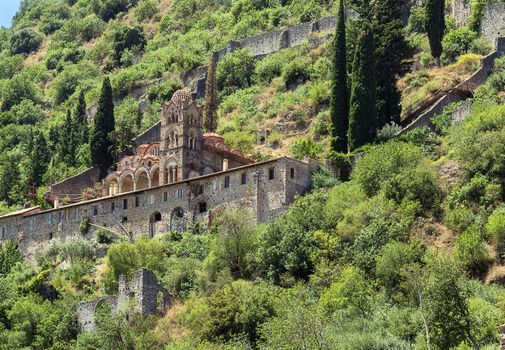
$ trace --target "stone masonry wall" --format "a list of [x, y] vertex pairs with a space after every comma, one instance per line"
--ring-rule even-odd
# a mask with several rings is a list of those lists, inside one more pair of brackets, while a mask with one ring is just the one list
[[56, 197], [63, 198], [63, 196], [70, 195], [80, 196], [86, 188], [92, 188], [96, 183], [100, 181], [99, 172], [99, 168], [90, 168], [79, 174], [66, 179], [60, 182], [54, 184], [50, 186], [50, 190], [52, 197]]
[[93, 331], [96, 327], [94, 317], [96, 310], [104, 303], [108, 303], [113, 313], [120, 311], [129, 311], [130, 306], [132, 311], [141, 313], [143, 315], [152, 314], [160, 311], [168, 305], [170, 301], [170, 296], [168, 292], [158, 281], [154, 273], [144, 268], [143, 268], [132, 274], [129, 282], [124, 274], [119, 277], [118, 295], [101, 297], [91, 301], [82, 302], [78, 304], [76, 309], [78, 318], [78, 322], [81, 332]]
[[[293, 200], [296, 194], [302, 194], [310, 188], [310, 177], [308, 164], [288, 158], [282, 158], [232, 169], [227, 171], [185, 180], [174, 184], [102, 198], [36, 213], [30, 213], [0, 218], [0, 228], [5, 234], [4, 239], [14, 240], [25, 255], [33, 257], [37, 252], [45, 249], [52, 238], [64, 241], [70, 237], [81, 234], [79, 226], [83, 219], [88, 219], [91, 224], [107, 227], [119, 234], [125, 234], [123, 228], [132, 232], [135, 239], [143, 234], [153, 235], [157, 233], [168, 231], [172, 228], [180, 228], [175, 224], [186, 226], [194, 222], [206, 224], [221, 207], [228, 205], [236, 205], [251, 209], [255, 218], [262, 223], [282, 213]], [[85, 237], [92, 240], [94, 234], [93, 225]], [[273, 171], [274, 178], [270, 180], [270, 171]], [[242, 185], [242, 176], [245, 176], [246, 183]], [[176, 213], [182, 213], [182, 218], [177, 217]], [[230, 183], [229, 187], [225, 188], [226, 181]], [[154, 220], [157, 216], [162, 220]]]

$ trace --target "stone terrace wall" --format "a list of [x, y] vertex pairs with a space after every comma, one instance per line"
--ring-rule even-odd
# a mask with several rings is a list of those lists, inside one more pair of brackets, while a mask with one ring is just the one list
[[[145, 233], [152, 235], [170, 230], [176, 221], [173, 215], [180, 209], [183, 213], [182, 224], [187, 225], [193, 222], [201, 222], [205, 224], [213, 219], [214, 215], [219, 212], [221, 207], [232, 204], [251, 209], [255, 218], [260, 222], [264, 222], [278, 215], [285, 210], [292, 201], [296, 194], [302, 194], [310, 188], [309, 165], [289, 158], [279, 159], [232, 169], [228, 171], [195, 178], [168, 185], [107, 197], [70, 205], [37, 213], [30, 213], [0, 218], [0, 227], [6, 234], [5, 239], [14, 240], [26, 256], [34, 256], [36, 252], [46, 248], [50, 239], [55, 238], [63, 241], [75, 235], [81, 235], [79, 225], [83, 219], [88, 219], [91, 224], [109, 228], [115, 232], [124, 235], [123, 229], [134, 234], [134, 239]], [[84, 236], [90, 240], [95, 236], [93, 226]], [[207, 210], [200, 213], [200, 203], [206, 203]], [[152, 220], [157, 213], [162, 219], [156, 223]], [[275, 179], [269, 179], [270, 168], [274, 171]], [[229, 177], [229, 188], [224, 187], [226, 177]], [[246, 176], [246, 184], [241, 184], [242, 175]], [[198, 194], [200, 185], [204, 194]]]
[[442, 97], [426, 111], [419, 116], [419, 117], [404, 128], [400, 133], [401, 134], [405, 133], [415, 128], [426, 126], [432, 128], [433, 126], [431, 119], [436, 115], [440, 115], [449, 104], [467, 99], [468, 95], [463, 92], [472, 92], [479, 86], [485, 82], [491, 74], [492, 74], [495, 60], [505, 54], [505, 38], [498, 38], [495, 45], [497, 50], [482, 59], [480, 68], [471, 76], [468, 79], [461, 83], [454, 89], [448, 92]]

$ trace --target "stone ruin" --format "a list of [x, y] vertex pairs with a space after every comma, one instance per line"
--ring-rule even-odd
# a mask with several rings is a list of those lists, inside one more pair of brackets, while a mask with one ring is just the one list
[[168, 292], [158, 281], [154, 273], [144, 268], [133, 273], [129, 282], [123, 274], [119, 278], [118, 295], [100, 297], [91, 301], [81, 302], [77, 305], [77, 312], [78, 322], [81, 332], [87, 332], [96, 329], [96, 325], [94, 319], [94, 315], [98, 308], [105, 304], [110, 304], [111, 312], [116, 313], [131, 307], [131, 311], [140, 313], [143, 315], [152, 314], [161, 311], [170, 304], [170, 296]]

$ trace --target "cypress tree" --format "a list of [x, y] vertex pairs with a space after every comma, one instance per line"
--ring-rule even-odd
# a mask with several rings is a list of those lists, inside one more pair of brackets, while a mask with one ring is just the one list
[[437, 59], [437, 65], [440, 66], [440, 57], [442, 53], [442, 40], [444, 35], [445, 27], [445, 0], [427, 0], [425, 5], [426, 7], [426, 20], [425, 27], [428, 37], [432, 56]]
[[113, 158], [112, 154], [113, 148], [112, 133], [115, 127], [114, 110], [112, 94], [112, 89], [110, 84], [110, 80], [107, 76], [103, 82], [97, 110], [94, 120], [94, 124], [90, 139], [90, 144], [92, 165], [100, 168], [102, 178], [106, 175], [108, 169], [113, 163]]
[[89, 130], [86, 111], [86, 107], [84, 91], [81, 89], [76, 107], [74, 113], [74, 117], [76, 128], [75, 127], [78, 140], [80, 145], [88, 143], [89, 139]]
[[346, 42], [345, 13], [344, 0], [340, 0], [337, 16], [337, 23], [335, 36], [333, 44], [332, 80], [330, 102], [330, 112], [332, 123], [332, 147], [334, 151], [345, 153], [348, 151], [348, 144], [347, 135], [349, 124], [349, 100], [347, 88]]
[[376, 57], [377, 101], [378, 129], [391, 122], [400, 123], [401, 105], [400, 107], [401, 94], [397, 87], [397, 82], [400, 77], [409, 71], [410, 66], [408, 59], [412, 57], [413, 51], [405, 39], [404, 26], [401, 20], [406, 0], [377, 0], [373, 9], [373, 18], [371, 21], [373, 25], [375, 45], [376, 45], [375, 56]]
[[376, 99], [376, 80], [374, 50], [374, 40], [370, 28], [365, 28], [358, 39], [353, 66], [353, 70], [351, 90], [348, 137], [349, 139], [349, 149], [354, 150], [368, 143], [372, 142], [376, 134], [377, 122], [377, 114], [376, 107], [374, 103]]
[[28, 185], [33, 188], [39, 187], [42, 183], [42, 178], [46, 171], [49, 159], [49, 151], [48, 146], [46, 140], [44, 136], [40, 131], [36, 131], [33, 137], [33, 141], [31, 147], [29, 151], [29, 162], [27, 171]]
[[61, 151], [61, 158], [68, 164], [73, 166], [75, 163], [76, 148], [77, 148], [75, 136], [75, 129], [70, 110], [68, 108], [65, 120], [64, 126], [62, 129], [62, 134], [60, 138], [62, 140]]
[[217, 105], [217, 97], [216, 74], [217, 60], [214, 54], [212, 56], [209, 64], [206, 83], [205, 99], [204, 122], [204, 128], [209, 132], [214, 132], [217, 127], [216, 113]]

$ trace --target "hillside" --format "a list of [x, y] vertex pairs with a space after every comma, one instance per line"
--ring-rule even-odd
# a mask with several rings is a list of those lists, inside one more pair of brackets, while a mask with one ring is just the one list
[[[496, 349], [505, 333], [497, 328], [505, 322], [505, 58], [498, 50], [483, 84], [466, 92], [466, 100], [451, 104], [421, 127], [401, 133], [407, 119], [428, 101], [451, 91], [477, 71], [483, 58], [495, 49], [478, 24], [482, 21], [484, 3], [473, 3], [465, 25], [454, 20], [448, 1], [444, 12], [445, 30], [438, 64], [425, 31], [426, 9], [407, 1], [377, 0], [371, 4], [365, 1], [347, 1], [361, 15], [345, 23], [345, 58], [340, 60], [348, 86], [334, 86], [338, 43], [329, 32], [313, 34], [299, 45], [257, 58], [246, 47], [221, 56], [215, 71], [217, 131], [227, 143], [259, 161], [281, 156], [308, 157], [338, 167], [338, 176], [325, 166], [307, 176], [312, 187], [308, 193], [296, 197], [293, 204], [267, 222], [260, 224], [248, 206], [218, 208], [206, 223], [199, 222], [163, 233], [115, 231], [95, 219], [99, 207], [79, 218], [78, 233], [66, 236], [64, 219], [48, 217], [57, 234], [43, 235], [36, 226], [9, 241], [0, 244], [0, 350], [131, 350], [290, 350], [294, 349], [321, 350], [439, 350]], [[133, 137], [160, 121], [160, 106], [184, 85], [184, 77], [198, 69], [204, 73], [213, 53], [226, 47], [229, 42], [277, 29], [282, 29], [337, 13], [338, 1], [256, 0], [65, 0], [24, 0], [11, 28], [0, 30], [0, 214], [18, 209], [25, 203], [47, 207], [42, 195], [50, 184], [92, 166], [92, 147], [87, 134], [97, 132], [94, 117], [110, 107], [116, 116], [109, 157], [130, 148]], [[331, 96], [337, 88], [349, 94], [350, 124], [348, 138], [363, 137], [347, 153], [335, 149]], [[150, 270], [161, 284], [148, 291], [157, 312], [136, 312], [136, 291], [123, 288], [144, 268]], [[98, 327], [84, 333], [78, 314], [80, 302], [100, 299], [88, 315]], [[106, 208], [121, 227], [118, 212], [140, 204], [121, 198]], [[19, 242], [33, 240], [40, 247], [23, 258]], [[390, 107], [390, 120], [381, 120], [390, 97], [398, 92], [399, 105]], [[401, 12], [410, 8], [407, 22], [387, 17]], [[215, 197], [221, 195], [218, 183], [206, 175]], [[107, 84], [106, 76], [111, 78], [112, 97], [106, 100]], [[169, 304], [162, 300], [161, 289], [170, 293]], [[268, 182], [278, 173], [267, 171]], [[297, 178], [293, 168], [284, 175]], [[176, 200], [165, 193], [165, 202]], [[124, 295], [120, 303], [112, 295]], [[230, 187], [229, 175], [222, 186]]]

